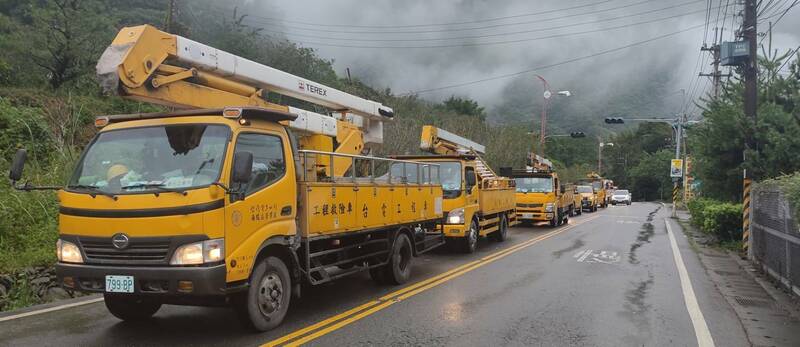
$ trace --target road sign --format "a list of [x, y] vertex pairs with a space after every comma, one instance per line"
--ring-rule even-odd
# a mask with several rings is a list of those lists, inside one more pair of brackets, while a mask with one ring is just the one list
[[676, 178], [679, 178], [683, 176], [683, 160], [681, 159], [671, 159], [670, 177]]
[[551, 91], [547, 90], [546, 90], [543, 95], [543, 96], [545, 99], [549, 99], [552, 95]]

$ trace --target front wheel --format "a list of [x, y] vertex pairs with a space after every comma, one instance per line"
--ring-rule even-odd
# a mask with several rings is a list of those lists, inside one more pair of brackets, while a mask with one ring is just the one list
[[560, 221], [559, 214], [558, 212], [555, 212], [553, 217], [550, 221], [549, 223], [550, 227], [556, 227], [558, 226]]
[[479, 235], [478, 224], [474, 219], [470, 224], [470, 228], [468, 229], [466, 234], [462, 240], [462, 245], [461, 249], [463, 253], [474, 253], [476, 249]]
[[276, 257], [268, 257], [254, 267], [249, 289], [233, 304], [242, 322], [248, 327], [258, 331], [268, 331], [279, 325], [286, 315], [291, 299], [291, 279], [288, 269], [282, 260]]
[[108, 294], [104, 294], [104, 301], [106, 306], [110, 313], [116, 317], [125, 321], [139, 321], [147, 319], [151, 317], [159, 310], [162, 305], [161, 303], [156, 301], [147, 299], [139, 296], [113, 295]]
[[507, 217], [505, 215], [501, 215], [500, 220], [498, 226], [498, 230], [493, 233], [492, 235], [494, 240], [498, 242], [502, 242], [506, 240], [507, 239], [508, 227]]

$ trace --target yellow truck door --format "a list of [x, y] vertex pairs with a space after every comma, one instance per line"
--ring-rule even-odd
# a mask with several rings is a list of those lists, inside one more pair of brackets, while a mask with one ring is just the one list
[[234, 189], [242, 189], [245, 193], [245, 199], [233, 202], [228, 198], [225, 221], [226, 230], [228, 269], [227, 278], [228, 282], [246, 279], [249, 275], [255, 256], [263, 242], [269, 238], [278, 235], [294, 235], [296, 231], [295, 217], [296, 211], [296, 181], [291, 149], [284, 133], [274, 132], [240, 132], [235, 140], [234, 152], [249, 152], [253, 154], [253, 166], [251, 180], [243, 187], [230, 187]]

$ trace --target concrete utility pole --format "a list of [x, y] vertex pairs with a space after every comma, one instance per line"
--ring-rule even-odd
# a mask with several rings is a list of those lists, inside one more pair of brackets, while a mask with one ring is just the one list
[[165, 20], [164, 25], [164, 31], [169, 33], [173, 33], [174, 28], [173, 27], [173, 23], [175, 14], [176, 6], [176, 0], [171, 0], [168, 2], [168, 6]]
[[[758, 68], [757, 63], [757, 0], [745, 0], [744, 5], [744, 13], [742, 33], [743, 39], [748, 42], [749, 49], [749, 55], [748, 60], [743, 67], [744, 83], [744, 114], [754, 125], [757, 120], [757, 72]], [[748, 132], [745, 137], [745, 152], [756, 147], [753, 132]], [[751, 175], [746, 168], [743, 173], [744, 179], [751, 179]], [[749, 161], [744, 153], [743, 158], [745, 164]]]
[[719, 29], [715, 28], [715, 39], [710, 48], [706, 46], [701, 47], [701, 51], [707, 51], [711, 52], [713, 60], [712, 62], [713, 70], [711, 73], [700, 73], [699, 76], [704, 77], [712, 77], [712, 84], [713, 88], [712, 91], [714, 98], [718, 98], [719, 94], [722, 77], [730, 77], [730, 74], [722, 74], [719, 67], [720, 67], [721, 58], [720, 53], [720, 46], [719, 41], [721, 41], [722, 34], [718, 35], [718, 30]]
[[[675, 159], [681, 159], [681, 146], [683, 135], [683, 125], [687, 116], [684, 114], [680, 115], [673, 127], [675, 130], [675, 140], [676, 146], [675, 155]], [[673, 201], [671, 215], [673, 217], [677, 217], [677, 207], [676, 209], [677, 202], [675, 198], [675, 193], [679, 188], [679, 178], [675, 177], [673, 180]]]

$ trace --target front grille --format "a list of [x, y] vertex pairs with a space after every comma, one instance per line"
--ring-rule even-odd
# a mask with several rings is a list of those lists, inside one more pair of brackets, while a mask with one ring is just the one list
[[170, 251], [171, 243], [169, 238], [161, 238], [141, 239], [131, 238], [128, 246], [124, 249], [118, 249], [113, 246], [110, 238], [90, 238], [92, 239], [81, 238], [80, 243], [89, 262], [93, 260], [107, 263], [111, 262], [116, 263], [161, 263], [165, 261]]
[[519, 203], [515, 205], [518, 208], [536, 208], [543, 207], [543, 204], [539, 203], [529, 204]]

